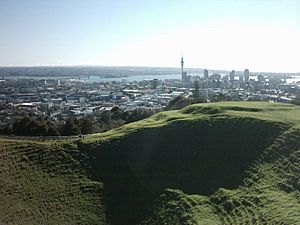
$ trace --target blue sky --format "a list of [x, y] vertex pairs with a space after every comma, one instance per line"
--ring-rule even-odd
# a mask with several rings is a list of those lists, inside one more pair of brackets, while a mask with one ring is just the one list
[[294, 0], [213, 0], [209, 1], [193, 0], [151, 0], [116, 0], [112, 1], [90, 0], [0, 0], [0, 65], [108, 65], [149, 66], [178, 66], [182, 51], [185, 58], [186, 66], [215, 69], [238, 69], [248, 68], [253, 71], [275, 71], [300, 72], [299, 58], [300, 22], [300, 1]]

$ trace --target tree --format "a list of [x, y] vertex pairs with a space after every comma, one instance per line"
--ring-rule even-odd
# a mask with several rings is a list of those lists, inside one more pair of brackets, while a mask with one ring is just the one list
[[0, 134], [5, 135], [11, 135], [12, 133], [12, 126], [10, 125], [8, 125], [0, 129]]
[[28, 125], [31, 121], [32, 120], [28, 117], [24, 117], [24, 118], [15, 121], [12, 126], [12, 133], [16, 135], [31, 135], [28, 132], [27, 127], [28, 129]]
[[82, 135], [83, 134], [89, 134], [94, 132], [95, 122], [93, 118], [89, 116], [89, 117], [82, 118], [80, 121], [80, 126]]
[[296, 105], [300, 105], [300, 92], [298, 89], [298, 92], [295, 97], [292, 101], [291, 103]]
[[111, 118], [111, 119], [116, 120], [118, 120], [122, 118], [123, 110], [116, 106], [114, 107], [110, 110]]
[[213, 97], [211, 101], [214, 102], [230, 101], [232, 100], [231, 97], [226, 95], [222, 93], [221, 93], [219, 94], [218, 94], [214, 96]]
[[171, 100], [166, 108], [166, 110], [174, 110], [183, 108], [188, 105], [199, 103], [203, 103], [208, 102], [205, 99], [201, 98], [186, 97], [182, 96], [179, 96], [172, 100]]
[[60, 134], [56, 125], [55, 125], [49, 121], [46, 121], [47, 127], [48, 128], [45, 135], [48, 136], [59, 136]]
[[76, 135], [80, 133], [79, 120], [74, 117], [69, 117], [66, 121], [62, 129], [62, 131], [63, 135], [67, 135], [65, 136], [72, 135]]
[[32, 119], [27, 125], [27, 129], [26, 129], [29, 135], [30, 133], [30, 136], [44, 136], [46, 134], [47, 130], [46, 123], [45, 125], [44, 121], [38, 121], [34, 119]]
[[148, 117], [149, 117], [155, 113], [154, 110], [145, 108], [137, 108], [131, 111], [128, 111], [123, 113], [123, 120], [125, 120], [127, 124], [128, 123], [144, 119]]
[[44, 119], [38, 120], [27, 117], [25, 117], [21, 119], [14, 122], [12, 126], [11, 133], [16, 135], [31, 136], [55, 136], [59, 135], [59, 133], [55, 125], [48, 120], [42, 120]]

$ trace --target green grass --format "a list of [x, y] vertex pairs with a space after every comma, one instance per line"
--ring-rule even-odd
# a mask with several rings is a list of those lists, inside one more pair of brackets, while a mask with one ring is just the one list
[[188, 106], [181, 110], [175, 110], [157, 113], [149, 118], [123, 126], [119, 128], [111, 130], [105, 133], [88, 135], [85, 142], [95, 141], [99, 141], [122, 136], [141, 128], [161, 127], [167, 125], [172, 122], [178, 120], [192, 120], [204, 117], [223, 115], [247, 117], [263, 120], [267, 120], [285, 123], [296, 127], [300, 127], [300, 107], [292, 104], [260, 102], [219, 102], [217, 103], [201, 103]]
[[70, 154], [74, 146], [70, 145], [63, 145], [25, 141], [8, 141], [2, 140], [0, 150], [0, 222], [4, 224], [105, 224], [105, 218], [102, 197], [103, 184], [99, 182], [95, 182], [88, 179], [84, 171], [79, 164]]
[[180, 110], [161, 112], [143, 120], [100, 134], [86, 135], [84, 140], [40, 141], [1, 139], [0, 146], [0, 223], [9, 224], [299, 224], [300, 220], [300, 116], [300, 107], [288, 104], [253, 102], [224, 102], [191, 105]]

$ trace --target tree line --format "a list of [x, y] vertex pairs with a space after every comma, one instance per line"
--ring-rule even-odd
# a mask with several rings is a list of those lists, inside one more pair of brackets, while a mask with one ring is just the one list
[[5, 135], [35, 136], [66, 136], [84, 134], [88, 134], [102, 132], [121, 126], [125, 124], [143, 119], [148, 117], [154, 114], [154, 110], [146, 108], [137, 108], [133, 110], [129, 111], [122, 110], [118, 107], [115, 107], [110, 110], [105, 111], [97, 115], [92, 115], [81, 118], [77, 118], [74, 116], [70, 116], [64, 121], [53, 121], [48, 118], [35, 118], [25, 117], [17, 120], [12, 124], [0, 129], [0, 134]]

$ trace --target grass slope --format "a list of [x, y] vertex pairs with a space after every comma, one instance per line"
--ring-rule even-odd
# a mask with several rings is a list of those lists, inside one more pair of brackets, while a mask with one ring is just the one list
[[0, 223], [9, 224], [300, 224], [300, 183], [299, 179], [300, 165], [300, 107], [287, 104], [247, 102], [227, 102], [191, 105], [181, 110], [162, 112], [151, 117], [102, 134], [89, 135], [83, 140], [42, 142], [7, 140], [0, 140]]
[[12, 141], [2, 140], [0, 144], [0, 212], [0, 224], [75, 224], [105, 224], [104, 208], [102, 204], [102, 195], [103, 185], [99, 182], [89, 180], [77, 161], [70, 155], [78, 154], [76, 147], [69, 144], [42, 143], [23, 141]]

